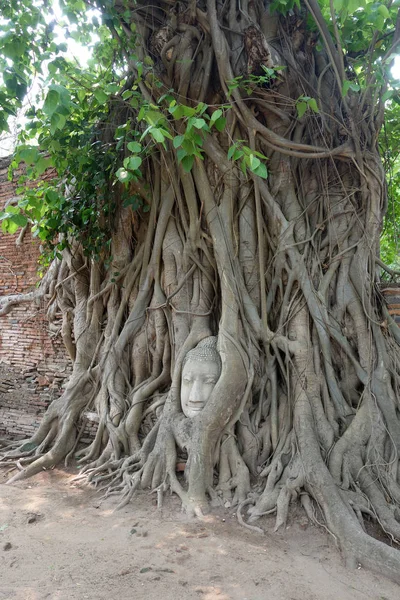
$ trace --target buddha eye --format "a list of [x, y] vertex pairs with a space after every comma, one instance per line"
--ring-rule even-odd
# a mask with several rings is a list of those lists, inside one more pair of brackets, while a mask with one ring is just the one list
[[191, 383], [192, 380], [190, 378], [186, 377], [184, 377], [183, 380], [183, 382], [189, 384], [187, 383]]

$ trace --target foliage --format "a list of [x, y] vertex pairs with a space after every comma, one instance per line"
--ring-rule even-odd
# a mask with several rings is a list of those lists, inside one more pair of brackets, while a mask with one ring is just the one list
[[399, 100], [395, 97], [387, 102], [385, 123], [380, 138], [381, 151], [384, 161], [385, 171], [387, 175], [388, 187], [388, 206], [381, 238], [381, 256], [383, 261], [391, 267], [395, 269], [400, 269], [400, 107]]
[[[78, 22], [74, 36], [80, 44], [88, 43], [95, 33], [97, 38], [93, 48], [93, 57], [85, 68], [67, 57], [65, 42], [56, 43], [54, 33], [55, 16], [50, 7], [42, 12], [32, 1], [25, 16], [21, 16], [22, 7], [17, 3], [5, 13], [7, 28], [14, 33], [1, 41], [3, 56], [11, 58], [13, 71], [23, 87], [20, 93], [15, 94], [15, 86], [5, 76], [2, 94], [8, 99], [2, 105], [7, 114], [16, 114], [28, 89], [35, 77], [40, 79], [42, 90], [26, 114], [27, 124], [20, 134], [20, 143], [15, 154], [10, 173], [23, 161], [27, 166], [26, 174], [19, 179], [21, 199], [17, 206], [8, 207], [0, 216], [3, 231], [12, 233], [30, 221], [34, 234], [47, 244], [46, 262], [58, 255], [71, 237], [80, 241], [89, 255], [98, 255], [109, 243], [109, 233], [115, 208], [109, 189], [119, 181], [124, 185], [123, 204], [137, 210], [143, 206], [143, 200], [131, 190], [130, 183], [142, 178], [142, 165], [153, 148], [160, 144], [165, 148], [167, 139], [177, 151], [177, 158], [185, 172], [190, 171], [195, 158], [202, 160], [204, 136], [214, 128], [223, 132], [226, 122], [225, 114], [231, 105], [212, 107], [202, 103], [192, 107], [178, 102], [172, 93], [162, 94], [157, 105], [147, 103], [140, 89], [145, 77], [152, 77], [152, 85], [162, 87], [152, 72], [152, 61], [150, 57], [142, 64], [135, 54], [135, 38], [126, 38], [120, 28], [115, 38], [117, 24], [111, 8], [102, 11], [103, 24], [99, 27], [97, 16], [88, 19], [82, 2], [66, 2], [63, 22], [69, 28]], [[235, 154], [234, 161], [243, 155], [240, 167], [264, 178], [268, 175], [266, 167], [249, 148], [244, 145]], [[40, 177], [47, 168], [55, 168], [58, 179], [38, 183], [35, 190], [28, 183]], [[277, 75], [271, 68], [264, 76], [251, 78], [242, 83], [253, 86], [263, 84]], [[136, 76], [133, 82], [125, 65], [127, 54], [136, 67]], [[38, 36], [29, 37], [29, 30], [35, 23], [38, 28]], [[111, 131], [108, 143], [102, 142], [105, 127]], [[7, 124], [5, 115], [0, 124], [5, 131]], [[18, 36], [23, 25], [27, 28], [23, 36]], [[119, 42], [122, 38], [125, 42], [123, 53]], [[136, 115], [136, 130], [132, 125]]]
[[240, 75], [227, 82], [228, 93], [227, 96], [230, 97], [234, 89], [241, 89], [245, 91], [247, 95], [251, 95], [257, 87], [267, 87], [274, 83], [279, 78], [279, 72], [286, 68], [282, 66], [275, 66], [271, 68], [261, 64], [262, 75], [249, 74], [247, 77]]
[[[106, 221], [111, 210], [106, 192], [115, 159], [112, 145], [95, 141], [100, 135], [99, 128], [110, 110], [108, 103], [119, 87], [115, 82], [116, 48], [107, 28], [102, 25], [97, 31], [99, 39], [88, 67], [83, 68], [65, 54], [67, 47], [66, 42], [57, 43], [54, 31], [56, 16], [50, 7], [38, 7], [34, 1], [21, 7], [19, 2], [14, 2], [3, 14], [7, 21], [6, 28], [14, 33], [8, 41], [1, 39], [4, 54], [12, 59], [9, 67], [24, 84], [25, 92], [34, 81], [41, 87], [41, 93], [30, 99], [31, 106], [25, 116], [27, 123], [20, 135], [20, 142], [11, 165], [11, 170], [23, 162], [27, 165], [26, 174], [20, 178], [20, 188], [16, 191], [22, 196], [18, 206], [9, 207], [2, 215], [2, 231], [14, 232], [16, 226], [24, 226], [28, 220], [33, 224], [33, 232], [53, 250], [57, 233], [62, 236], [50, 258], [65, 245], [69, 235], [84, 239], [89, 253], [96, 253], [105, 241], [100, 221]], [[70, 4], [60, 23], [67, 35], [72, 35], [82, 44], [89, 43], [98, 21], [94, 19], [90, 23], [85, 16], [85, 3], [77, 1]], [[6, 112], [13, 115], [22, 105], [23, 95], [16, 95], [6, 79], [2, 88]], [[47, 168], [55, 168], [59, 178], [48, 182], [40, 182], [35, 189], [27, 183], [40, 177]], [[36, 34], [28, 36], [34, 25]], [[22, 26], [26, 27], [24, 35], [20, 35]], [[73, 27], [79, 20], [79, 30]], [[13, 53], [9, 49], [10, 45], [15, 46]]]

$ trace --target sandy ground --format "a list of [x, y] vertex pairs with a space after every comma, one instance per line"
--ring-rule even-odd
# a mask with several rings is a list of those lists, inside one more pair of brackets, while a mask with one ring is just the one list
[[[239, 527], [232, 510], [216, 511], [204, 521], [192, 520], [180, 513], [178, 500], [171, 496], [161, 513], [156, 509], [154, 496], [143, 493], [122, 511], [112, 512], [115, 505], [110, 499], [100, 504], [98, 495], [88, 488], [78, 488], [71, 483], [72, 474], [54, 470], [39, 475], [29, 481], [10, 486], [0, 483], [0, 600], [132, 600], [362, 600], [400, 600], [400, 587], [383, 578], [360, 569], [355, 571], [346, 570], [329, 534], [307, 525], [304, 519], [294, 521], [283, 533], [273, 534], [273, 521], [265, 519], [260, 523], [267, 531], [264, 537]], [[0, 472], [0, 482], [6, 481]]]

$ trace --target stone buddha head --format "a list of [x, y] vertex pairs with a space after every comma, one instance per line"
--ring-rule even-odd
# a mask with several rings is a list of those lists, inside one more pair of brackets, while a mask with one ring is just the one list
[[191, 418], [197, 415], [203, 410], [220, 376], [222, 367], [221, 358], [217, 349], [217, 337], [211, 336], [204, 339], [193, 349], [186, 354], [183, 364], [181, 383], [181, 404], [183, 413], [186, 417]]

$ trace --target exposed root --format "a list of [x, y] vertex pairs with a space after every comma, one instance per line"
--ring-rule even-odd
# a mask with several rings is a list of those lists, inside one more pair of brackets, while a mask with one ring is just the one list
[[240, 503], [237, 509], [237, 517], [240, 524], [246, 528], [254, 532], [264, 535], [264, 531], [263, 529], [256, 526], [250, 525], [244, 521], [242, 513], [242, 509], [246, 506], [253, 503], [253, 499], [247, 499]]

